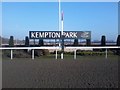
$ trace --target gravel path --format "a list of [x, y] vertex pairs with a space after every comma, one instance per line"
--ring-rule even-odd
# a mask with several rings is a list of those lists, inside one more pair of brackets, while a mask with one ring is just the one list
[[3, 58], [3, 69], [2, 67], [3, 73], [2, 72], [3, 77], [3, 81], [2, 82], [3, 88], [117, 88], [118, 86], [118, 61], [117, 57], [110, 57], [107, 59], [106, 59], [102, 57], [96, 57], [87, 58], [83, 57], [76, 60], [41, 60], [37, 59], [33, 60], [29, 59], [22, 59], [4, 60]]

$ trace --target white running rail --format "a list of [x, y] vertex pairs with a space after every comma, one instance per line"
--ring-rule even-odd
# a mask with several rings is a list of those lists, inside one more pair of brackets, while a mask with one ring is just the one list
[[[60, 48], [62, 47], [56, 47], [52, 46], [54, 47], [0, 47], [0, 50], [11, 50], [11, 59], [13, 59], [13, 50], [18, 49], [22, 49], [20, 50], [25, 49], [31, 49], [32, 51], [32, 59], [34, 59], [34, 50], [37, 49], [52, 49], [56, 51], [55, 59], [56, 58], [57, 60], [57, 51], [62, 49]], [[72, 49], [74, 52], [74, 59], [76, 59], [76, 50], [81, 49], [106, 49], [106, 53], [105, 57], [107, 58], [108, 57], [107, 53], [107, 49], [116, 49], [120, 48], [120, 46], [106, 46], [100, 47], [102, 46], [97, 47], [99, 46], [95, 47], [91, 47], [86, 46], [82, 47], [65, 47], [65, 49], [70, 49], [68, 50]]]

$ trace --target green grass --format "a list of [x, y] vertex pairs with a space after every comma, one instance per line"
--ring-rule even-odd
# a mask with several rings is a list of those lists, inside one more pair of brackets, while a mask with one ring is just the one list
[[[106, 58], [105, 57], [105, 55], [97, 56], [83, 56], [77, 55], [76, 60], [93, 60], [97, 59], [95, 60], [101, 59], [106, 59]], [[49, 56], [45, 56], [35, 57], [34, 60], [56, 60], [55, 57], [55, 55], [47, 55]], [[64, 59], [62, 60], [74, 60], [74, 55], [64, 55]], [[120, 56], [114, 55], [108, 55], [108, 58], [107, 59], [112, 59], [116, 59], [120, 58]], [[13, 56], [13, 60], [30, 60], [33, 58], [14, 58]], [[10, 58], [6, 57], [4, 58], [2, 59], [4, 60], [12, 60]], [[61, 60], [61, 58], [59, 54], [57, 60]]]
[[[98, 58], [102, 57], [100, 58], [105, 58], [105, 52], [96, 51], [98, 52], [94, 51], [95, 52], [91, 51], [78, 51], [77, 54], [77, 60], [81, 60], [81, 58], [86, 59], [92, 59], [90, 58], [94, 59]], [[25, 51], [20, 50], [22, 51], [15, 51], [14, 49], [13, 55], [14, 53], [13, 58], [14, 59], [15, 58], [20, 59], [18, 58], [23, 59], [31, 59], [31, 56], [33, 55], [23, 52]], [[55, 54], [50, 54], [43, 56], [38, 56], [40, 57], [36, 56], [35, 55], [35, 59], [42, 60], [46, 60], [44, 59], [48, 60], [55, 59]], [[64, 59], [69, 60], [74, 59], [74, 52], [65, 52], [64, 55]], [[4, 50], [2, 54], [0, 51], [0, 55], [1, 55], [3, 54], [4, 58], [3, 56], [3, 60], [8, 59], [9, 61], [10, 57], [10, 52], [9, 50]], [[115, 55], [114, 54], [112, 51], [108, 51], [108, 58], [117, 57], [119, 56]], [[61, 57], [61, 55], [59, 52], [58, 54], [58, 59], [62, 58]], [[9, 55], [9, 56], [5, 56], [8, 55]], [[18, 56], [15, 56], [16, 55]]]

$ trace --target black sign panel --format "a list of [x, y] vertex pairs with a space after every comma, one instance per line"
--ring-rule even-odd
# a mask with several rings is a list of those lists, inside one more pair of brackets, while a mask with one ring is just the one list
[[60, 38], [69, 39], [76, 39], [74, 38], [81, 39], [90, 39], [91, 37], [91, 31], [64, 31], [63, 34], [63, 38], [61, 32], [59, 31], [29, 31], [29, 35], [30, 39], [62, 39]]

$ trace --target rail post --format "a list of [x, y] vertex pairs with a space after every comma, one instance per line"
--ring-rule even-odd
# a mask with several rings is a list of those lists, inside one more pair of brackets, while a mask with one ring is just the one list
[[57, 58], [57, 48], [56, 50], [56, 60]]
[[76, 59], [76, 48], [74, 51], [74, 59]]
[[32, 51], [32, 58], [34, 61], [34, 48]]
[[108, 54], [107, 56], [108, 51], [107, 53], [107, 47], [106, 49], [105, 53], [106, 51], [106, 56], [105, 56], [107, 60]]
[[11, 59], [13, 59], [13, 50], [11, 48]]

